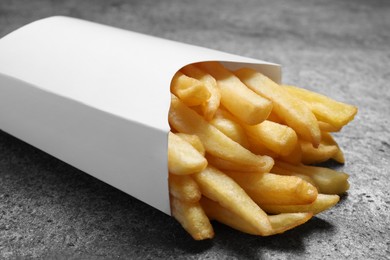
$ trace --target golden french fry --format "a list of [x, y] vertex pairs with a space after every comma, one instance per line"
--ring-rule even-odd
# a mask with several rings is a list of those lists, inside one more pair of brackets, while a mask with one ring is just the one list
[[174, 133], [178, 136], [192, 145], [198, 152], [204, 156], [205, 156], [205, 149], [199, 137], [195, 135], [186, 134], [182, 133]]
[[318, 120], [328, 123], [336, 128], [340, 128], [349, 123], [353, 119], [357, 112], [357, 107], [351, 105], [336, 101], [326, 96], [301, 88], [289, 85], [284, 85], [284, 86], [288, 92], [304, 101], [308, 105], [315, 115]]
[[[242, 232], [254, 235], [260, 235], [257, 231], [245, 221], [241, 218], [227, 209], [223, 207], [219, 204], [203, 196], [200, 202], [207, 216], [211, 219], [217, 220], [218, 221], [233, 228]], [[282, 214], [267, 216], [270, 222], [272, 227], [272, 231], [269, 235], [277, 234], [282, 233], [306, 222], [312, 217], [313, 213], [284, 213]]]
[[314, 181], [310, 176], [298, 173], [296, 173], [293, 175], [290, 176], [295, 176], [300, 178], [309, 183], [315, 187], [316, 187], [317, 191], [317, 194], [319, 189]]
[[345, 163], [345, 159], [344, 154], [340, 148], [339, 148], [336, 154], [334, 155], [333, 155], [332, 159], [339, 163], [343, 164]]
[[260, 143], [256, 137], [256, 139], [251, 137], [252, 136], [247, 136], [247, 137], [249, 144], [249, 150], [253, 153], [257, 155], [266, 155], [275, 159], [279, 157], [281, 156], [277, 154], [266, 147], [265, 148], [264, 144]]
[[292, 164], [300, 164], [302, 160], [302, 150], [299, 142], [298, 141], [295, 147], [290, 154], [289, 154], [285, 156], [279, 156], [278, 159]]
[[295, 176], [289, 176], [270, 173], [253, 173], [231, 172], [224, 172], [238, 183], [255, 202], [260, 205], [270, 204], [281, 205], [285, 205], [308, 204], [313, 202], [316, 198], [318, 193], [316, 187], [302, 179]]
[[246, 148], [250, 147], [244, 130], [240, 124], [223, 115], [228, 112], [226, 112], [221, 110], [218, 110], [214, 118], [210, 121], [210, 123], [234, 141], [238, 143], [242, 146]]
[[206, 158], [209, 164], [223, 171], [225, 170], [230, 171], [248, 172], [252, 172], [263, 173], [268, 172], [272, 169], [274, 162], [274, 161], [271, 157], [267, 157], [261, 156], [262, 161], [266, 162], [264, 163], [266, 164], [256, 165], [248, 165], [240, 164], [222, 159], [209, 154], [208, 155], [207, 153]]
[[299, 135], [306, 140], [310, 141], [314, 146], [318, 146], [321, 139], [321, 135], [316, 117], [307, 105], [302, 101], [290, 94], [282, 87], [264, 75], [254, 70], [246, 68], [244, 68], [234, 72], [240, 79], [243, 82], [251, 89], [258, 94], [267, 98], [273, 102], [273, 111], [289, 126], [294, 129], [297, 133]]
[[318, 121], [319, 127], [322, 132], [338, 132], [343, 128], [341, 127], [336, 127], [326, 122], [320, 121]]
[[[242, 144], [244, 147], [248, 149], [254, 153], [258, 155], [266, 155], [270, 156], [276, 159], [279, 155], [265, 146], [263, 142], [261, 142], [261, 136], [260, 138], [255, 135], [246, 135], [244, 127], [248, 127], [251, 125], [244, 124], [244, 123], [240, 121], [227, 111], [223, 109], [219, 109], [216, 114], [216, 118], [222, 117], [227, 119], [230, 121], [234, 122], [239, 125], [240, 125], [241, 129], [244, 129], [243, 132], [243, 136], [239, 138], [236, 139], [240, 140], [244, 140]], [[265, 122], [265, 121], [261, 123], [261, 124]], [[242, 135], [241, 132], [240, 135]]]
[[313, 203], [305, 205], [271, 205], [273, 204], [261, 205], [261, 206], [267, 213], [274, 214], [304, 212], [312, 212], [314, 215], [324, 211], [332, 207], [336, 204], [337, 204], [340, 199], [341, 198], [337, 195], [318, 194], [317, 198]]
[[197, 182], [203, 195], [217, 202], [222, 206], [239, 216], [251, 226], [257, 232], [262, 235], [266, 235], [272, 232], [272, 228], [270, 223], [266, 214], [246, 193], [235, 181], [222, 172], [210, 166], [200, 173], [194, 174], [194, 178]]
[[193, 78], [187, 76], [180, 72], [177, 72], [174, 76], [171, 82], [171, 92], [177, 96], [186, 104], [190, 106], [194, 106], [204, 104], [210, 98], [210, 93], [205, 85], [200, 81]]
[[225, 108], [240, 120], [250, 125], [259, 123], [265, 120], [272, 110], [272, 103], [267, 99], [258, 95], [246, 87], [237, 77], [218, 62], [204, 62], [196, 64], [196, 65], [210, 74], [216, 79], [221, 95], [221, 102]]
[[297, 213], [283, 213], [275, 215], [270, 215], [269, 218], [270, 221], [274, 232], [274, 234], [279, 234], [296, 227], [303, 224], [312, 218], [313, 214], [314, 213], [308, 212], [299, 212]]
[[332, 157], [332, 159], [340, 163], [345, 163], [345, 158], [343, 153], [341, 149], [335, 140], [330, 133], [324, 132], [322, 133], [323, 139], [322, 137], [322, 142], [328, 145], [334, 145], [337, 147], [337, 151]]
[[273, 109], [267, 119], [267, 120], [277, 123], [281, 124], [285, 124], [286, 126], [286, 123], [276, 114], [274, 109]]
[[180, 175], [192, 174], [196, 172], [202, 171], [207, 165], [207, 161], [204, 156], [197, 151], [191, 144], [182, 139], [178, 136], [171, 132], [170, 131], [168, 141], [168, 168], [170, 173]]
[[341, 194], [347, 191], [349, 187], [348, 179], [349, 175], [345, 173], [340, 172], [327, 168], [314, 166], [298, 165], [293, 165], [280, 161], [276, 161], [274, 166], [271, 171], [278, 174], [287, 175], [294, 175], [298, 174], [305, 175], [309, 176], [314, 182], [320, 193], [329, 194]]
[[245, 220], [242, 217], [223, 207], [218, 203], [204, 196], [200, 199], [200, 203], [206, 214], [211, 220], [217, 220], [217, 221], [233, 228], [242, 232], [254, 235], [259, 235], [259, 232], [254, 228]]
[[216, 80], [210, 75], [193, 65], [187, 65], [180, 70], [186, 75], [201, 81], [205, 85], [209, 92], [211, 96], [210, 97], [205, 104], [202, 104], [202, 109], [204, 116], [207, 121], [211, 120], [214, 116], [215, 113], [218, 109], [220, 105], [221, 94], [218, 88]]
[[170, 196], [171, 211], [172, 215], [182, 226], [195, 240], [200, 240], [209, 239], [214, 237], [214, 232], [211, 224], [209, 220], [204, 211], [198, 202], [192, 203], [182, 201], [178, 199], [173, 196]]
[[302, 153], [302, 158], [301, 162], [305, 164], [314, 164], [323, 162], [328, 160], [335, 156], [338, 152], [339, 150], [337, 146], [335, 145], [328, 144], [322, 141], [321, 141], [320, 145], [316, 148], [313, 147], [311, 143], [308, 142], [303, 140], [299, 140], [299, 143], [301, 147]]
[[[301, 155], [300, 147], [298, 147], [297, 138], [295, 133], [291, 128], [267, 120], [259, 124], [260, 125], [251, 126], [241, 123], [241, 124], [228, 112], [220, 108], [215, 115], [215, 119], [222, 118], [239, 125], [235, 131], [236, 125], [229, 135], [228, 130], [226, 134], [231, 137], [254, 153], [260, 155], [267, 155], [276, 158], [281, 156], [274, 151], [282, 151], [281, 154], [287, 154], [291, 150], [291, 146], [296, 143], [293, 149], [294, 155], [285, 157], [294, 159], [299, 163], [301, 160], [300, 153]], [[246, 128], [245, 127], [252, 129], [246, 132], [253, 132], [251, 134], [243, 136], [240, 129]], [[272, 151], [263, 144], [265, 143], [274, 148]], [[222, 167], [220, 168], [216, 164], [217, 168], [229, 170], [233, 168]], [[250, 167], [250, 170], [242, 170], [252, 172], [255, 167]], [[245, 144], [249, 142], [249, 147]], [[259, 171], [264, 172], [264, 169]], [[272, 136], [270, 138], [267, 134]]]
[[169, 184], [169, 191], [171, 195], [182, 201], [189, 202], [193, 203], [199, 201], [201, 197], [201, 193], [199, 187], [193, 178], [189, 175], [181, 175], [183, 176], [173, 174], [169, 174], [168, 182]]
[[279, 155], [285, 156], [291, 153], [295, 148], [297, 144], [298, 138], [294, 130], [288, 126], [279, 124], [271, 121], [266, 120], [261, 123], [256, 125], [245, 125], [244, 128], [247, 135], [251, 137], [251, 140], [255, 139], [259, 143], [264, 145], [265, 147]]
[[255, 166], [268, 165], [270, 158], [265, 156], [259, 156], [254, 154], [237, 143], [228, 137], [216, 128], [210, 124], [197, 113], [189, 108], [179, 100], [176, 96], [172, 95], [171, 105], [169, 115], [169, 122], [174, 128], [180, 132], [188, 134], [194, 134], [198, 136], [202, 142], [207, 152], [217, 157], [219, 157], [225, 160], [242, 164]]

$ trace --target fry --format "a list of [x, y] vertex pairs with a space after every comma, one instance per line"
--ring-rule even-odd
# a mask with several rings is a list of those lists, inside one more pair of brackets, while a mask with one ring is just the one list
[[183, 175], [190, 174], [201, 171], [207, 166], [207, 160], [190, 144], [171, 132], [170, 131], [168, 141], [169, 142], [168, 149], [168, 168], [170, 173], [179, 175]]
[[345, 163], [345, 158], [343, 152], [340, 148], [336, 141], [335, 140], [330, 133], [324, 132], [322, 133], [323, 139], [322, 137], [322, 142], [328, 145], [333, 145], [337, 147], [337, 151], [332, 157], [332, 159], [340, 163]]
[[312, 166], [300, 165], [293, 165], [280, 161], [276, 161], [274, 166], [271, 171], [278, 174], [287, 175], [294, 175], [299, 174], [306, 175], [312, 178], [318, 189], [319, 193], [330, 194], [341, 194], [347, 191], [349, 187], [348, 179], [349, 175], [345, 173], [339, 172], [328, 168]]
[[299, 213], [283, 213], [275, 215], [270, 215], [269, 218], [270, 221], [275, 234], [279, 234], [303, 224], [312, 218], [313, 214], [314, 213], [308, 212], [301, 212]]
[[232, 73], [226, 69], [218, 62], [203, 62], [196, 65], [210, 74], [216, 79], [221, 95], [221, 102], [225, 108], [240, 120], [250, 125], [257, 124], [265, 120], [272, 110], [272, 104], [269, 100], [258, 95], [248, 88]]
[[275, 110], [273, 109], [267, 119], [267, 120], [277, 123], [282, 124], [286, 124], [275, 112]]
[[187, 76], [180, 72], [177, 72], [174, 76], [171, 82], [171, 92], [176, 95], [187, 105], [192, 106], [200, 105], [206, 102], [210, 98], [210, 93], [205, 85], [200, 81], [193, 78]]
[[298, 141], [296, 145], [294, 148], [291, 153], [285, 156], [279, 156], [278, 159], [283, 161], [286, 162], [293, 164], [300, 164], [302, 160], [302, 150], [299, 142]]
[[242, 232], [254, 235], [259, 235], [258, 231], [254, 228], [246, 221], [238, 215], [233, 213], [220, 205], [220, 204], [208, 198], [203, 196], [200, 201], [200, 203], [206, 214], [211, 220], [217, 220], [217, 221], [233, 228]]
[[294, 176], [286, 176], [269, 173], [252, 173], [230, 172], [225, 173], [238, 183], [258, 205], [262, 205], [269, 204], [284, 205], [307, 204], [312, 203], [316, 198], [318, 193], [315, 187], [301, 178]]
[[252, 138], [251, 136], [247, 136], [249, 144], [249, 150], [255, 154], [260, 155], [266, 155], [275, 159], [281, 156], [272, 151], [259, 142], [258, 138]]
[[173, 94], [171, 104], [169, 115], [169, 121], [172, 126], [180, 132], [188, 134], [194, 134], [198, 136], [202, 142], [207, 152], [217, 157], [233, 162], [246, 165], [259, 166], [263, 165], [264, 166], [268, 164], [270, 158], [255, 155], [236, 142], [235, 142], [211, 125], [197, 113], [186, 106], [176, 97]]
[[204, 116], [207, 121], [211, 120], [214, 116], [215, 112], [219, 109], [220, 103], [221, 95], [217, 86], [216, 80], [210, 75], [193, 65], [187, 65], [180, 70], [186, 75], [201, 81], [205, 85], [211, 96], [210, 97], [205, 104], [202, 104], [202, 109]]
[[336, 145], [328, 144], [322, 141], [321, 141], [320, 145], [316, 148], [313, 147], [311, 143], [308, 142], [303, 140], [299, 140], [299, 143], [301, 147], [302, 153], [302, 158], [301, 162], [305, 164], [314, 164], [324, 162], [335, 156], [338, 152], [339, 150], [337, 146]]
[[343, 128], [341, 127], [336, 127], [326, 122], [320, 121], [318, 121], [319, 127], [322, 132], [338, 132]]
[[[222, 223], [242, 232], [254, 235], [259, 235], [259, 233], [244, 221], [240, 217], [223, 207], [219, 204], [203, 196], [200, 202], [205, 211], [207, 216], [211, 219], [214, 219]], [[282, 233], [306, 222], [312, 217], [313, 213], [284, 213], [282, 214], [267, 216], [270, 222], [272, 227], [272, 232], [268, 235], [272, 235]]]
[[246, 148], [248, 148], [249, 147], [249, 143], [244, 130], [240, 124], [231, 119], [226, 117], [224, 114], [228, 113], [219, 109], [216, 114], [214, 118], [210, 121], [210, 123], [234, 141], [238, 143], [242, 146]]
[[357, 107], [351, 105], [336, 101], [330, 98], [320, 94], [301, 88], [289, 85], [284, 85], [284, 86], [288, 92], [304, 101], [308, 105], [315, 115], [318, 120], [328, 123], [336, 128], [340, 128], [349, 123], [353, 119], [357, 112]]
[[199, 240], [210, 239], [214, 237], [214, 232], [210, 222], [204, 211], [198, 202], [192, 203], [182, 201], [172, 196], [170, 196], [171, 211], [173, 216], [182, 226], [195, 240]]
[[319, 145], [321, 139], [321, 135], [316, 117], [314, 115], [310, 109], [305, 103], [291, 95], [282, 87], [264, 75], [252, 69], [243, 68], [235, 72], [235, 73], [240, 79], [243, 82], [251, 89], [258, 94], [267, 98], [273, 102], [273, 110], [279, 117], [285, 121], [287, 125], [294, 129], [297, 133], [299, 135], [306, 140], [310, 141], [315, 147]]
[[274, 214], [288, 213], [301, 212], [311, 212], [315, 215], [328, 209], [332, 207], [336, 204], [337, 204], [340, 199], [341, 198], [337, 195], [318, 194], [317, 198], [313, 203], [305, 205], [261, 205], [261, 206], [267, 213]]
[[187, 134], [181, 133], [174, 133], [178, 136], [192, 145], [198, 152], [204, 156], [205, 156], [205, 149], [201, 141], [198, 136], [194, 135]]
[[244, 127], [247, 135], [251, 137], [252, 140], [256, 139], [258, 143], [263, 144], [267, 148], [279, 155], [285, 156], [291, 153], [295, 149], [298, 139], [297, 135], [293, 129], [287, 126], [276, 123], [271, 121], [266, 120], [261, 123], [256, 125], [245, 125]]
[[240, 132], [236, 134], [241, 136], [236, 140], [242, 142], [242, 146], [243, 146], [248, 149], [254, 153], [258, 155], [267, 155], [273, 157], [278, 157], [278, 155], [264, 146], [265, 145], [261, 143], [257, 137], [253, 138], [249, 135], [246, 134], [244, 129], [245, 123], [241, 122], [231, 114], [227, 111], [223, 109], [219, 109], [216, 114], [216, 118], [223, 117], [221, 118], [227, 119], [230, 121], [234, 122], [239, 125], [242, 130], [237, 130]]
[[270, 157], [261, 156], [262, 161], [266, 162], [264, 163], [266, 164], [256, 165], [248, 165], [240, 164], [222, 159], [208, 154], [206, 156], [207, 161], [212, 165], [217, 168], [223, 171], [225, 170], [230, 171], [249, 172], [253, 172], [262, 173], [269, 172], [272, 168], [274, 164], [274, 160]]
[[198, 184], [203, 195], [217, 202], [222, 206], [231, 211], [239, 216], [245, 221], [261, 235], [266, 235], [272, 232], [272, 228], [270, 223], [266, 214], [246, 193], [236, 182], [226, 175], [218, 170], [210, 166], [201, 172], [193, 175]]
[[188, 175], [185, 175], [181, 176], [173, 174], [169, 174], [169, 180], [168, 178], [169, 187], [169, 191], [171, 195], [182, 201], [193, 203], [199, 201], [201, 197], [201, 193], [199, 187], [192, 177]]

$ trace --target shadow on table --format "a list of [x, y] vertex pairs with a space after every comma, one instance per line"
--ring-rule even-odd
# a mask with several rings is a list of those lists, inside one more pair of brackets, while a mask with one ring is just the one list
[[242, 259], [257, 259], [262, 256], [265, 252], [272, 255], [272, 252], [278, 252], [277, 254], [284, 252], [298, 255], [305, 252], [305, 240], [313, 234], [320, 232], [333, 232], [334, 228], [333, 225], [317, 217], [313, 217], [311, 220], [303, 225], [279, 235], [267, 237], [254, 236], [242, 233], [217, 222], [212, 222], [215, 232], [215, 238], [211, 240], [199, 241], [195, 241], [182, 229], [180, 225], [173, 225], [171, 235], [162, 237], [154, 236], [149, 242], [155, 246], [159, 246], [168, 250], [174, 248], [180, 251], [185, 255], [201, 254], [201, 253], [209, 250], [220, 251], [222, 255], [236, 256]]

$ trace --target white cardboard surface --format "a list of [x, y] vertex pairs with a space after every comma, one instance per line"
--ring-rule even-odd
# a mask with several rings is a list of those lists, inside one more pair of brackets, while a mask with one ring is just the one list
[[258, 70], [280, 83], [280, 67], [275, 64], [145, 35], [98, 24], [68, 17], [50, 17], [27, 25], [0, 39], [0, 129], [11, 134], [40, 149], [166, 213], [170, 215], [167, 176], [167, 135], [169, 128], [167, 119], [170, 102], [169, 86], [172, 77], [177, 70], [188, 64], [202, 61], [217, 60], [232, 68], [247, 66]]

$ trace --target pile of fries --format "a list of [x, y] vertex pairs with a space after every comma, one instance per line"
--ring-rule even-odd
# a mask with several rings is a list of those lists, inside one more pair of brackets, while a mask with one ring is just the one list
[[215, 235], [210, 221], [215, 220], [240, 231], [255, 235], [268, 236], [284, 232], [308, 221], [312, 216], [332, 207], [340, 200], [339, 196], [349, 189], [348, 174], [329, 169], [312, 165], [332, 159], [340, 163], [344, 163], [343, 153], [331, 134], [339, 130], [353, 119], [358, 109], [354, 106], [338, 102], [327, 97], [298, 87], [277, 84], [266, 76], [254, 70], [247, 68], [231, 71], [218, 62], [205, 62], [186, 66], [176, 73], [171, 84], [172, 101], [169, 116], [169, 122], [172, 130], [169, 134], [168, 158], [170, 199], [172, 215], [178, 220], [186, 231], [196, 240], [210, 239]]

